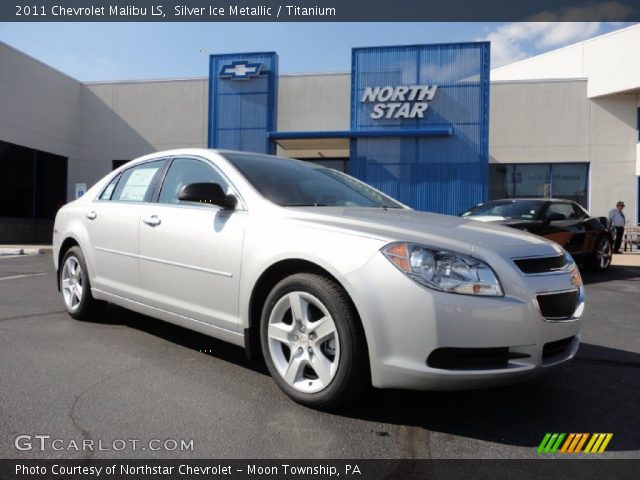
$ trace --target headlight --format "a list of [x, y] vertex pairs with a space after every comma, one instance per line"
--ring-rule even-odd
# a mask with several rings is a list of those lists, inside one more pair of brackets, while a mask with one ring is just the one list
[[436, 290], [445, 292], [471, 295], [490, 296], [503, 296], [504, 294], [498, 278], [488, 265], [470, 256], [439, 249], [435, 249], [411, 243], [393, 243], [382, 248], [382, 252], [389, 261], [415, 281], [423, 285]]
[[571, 272], [571, 282], [573, 286], [579, 289], [583, 284], [583, 280], [582, 280], [580, 272], [572, 256], [567, 251], [563, 249], [566, 261], [566, 266], [565, 264], [564, 270]]

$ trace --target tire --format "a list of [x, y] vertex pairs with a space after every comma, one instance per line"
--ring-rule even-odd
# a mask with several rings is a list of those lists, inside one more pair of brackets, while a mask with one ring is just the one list
[[612, 245], [612, 240], [608, 236], [602, 235], [597, 238], [594, 251], [590, 257], [589, 265], [591, 270], [595, 272], [603, 272], [607, 270], [611, 264], [613, 248]]
[[66, 311], [72, 317], [79, 320], [90, 320], [95, 319], [100, 316], [106, 305], [106, 302], [99, 301], [93, 298], [86, 264], [81, 250], [78, 246], [74, 246], [66, 252], [61, 263], [60, 276], [60, 290], [62, 294]]
[[368, 356], [363, 328], [352, 303], [343, 288], [331, 280], [317, 274], [299, 273], [286, 278], [275, 286], [266, 299], [261, 318], [260, 334], [262, 350], [268, 370], [278, 386], [296, 402], [312, 408], [328, 410], [344, 404], [356, 398], [370, 386], [370, 377]]

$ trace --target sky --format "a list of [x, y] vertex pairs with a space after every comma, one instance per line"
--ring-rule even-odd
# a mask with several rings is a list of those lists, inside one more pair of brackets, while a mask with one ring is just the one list
[[0, 23], [0, 40], [83, 82], [123, 80], [204, 77], [208, 74], [208, 55], [214, 53], [230, 53], [260, 51], [277, 51], [280, 73], [337, 72], [350, 72], [351, 47], [440, 43], [491, 40], [492, 68], [628, 26], [631, 23], [595, 22], [445, 23], [203, 23]]

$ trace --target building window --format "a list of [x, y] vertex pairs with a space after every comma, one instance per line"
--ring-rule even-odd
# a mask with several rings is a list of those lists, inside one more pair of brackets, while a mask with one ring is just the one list
[[491, 200], [503, 198], [562, 198], [572, 200], [587, 208], [588, 204], [588, 179], [589, 163], [558, 163], [550, 164], [544, 163], [542, 164], [491, 164], [489, 170], [489, 196]]
[[312, 158], [314, 159], [307, 158], [303, 158], [299, 160], [306, 161], [332, 169], [339, 171], [343, 173], [348, 173], [348, 158]]
[[0, 217], [8, 217], [30, 219], [40, 219], [53, 220], [58, 209], [66, 203], [67, 171], [67, 158], [34, 149], [0, 141], [0, 209]]
[[126, 163], [130, 161], [131, 160], [112, 160], [112, 170], [114, 170], [118, 168]]

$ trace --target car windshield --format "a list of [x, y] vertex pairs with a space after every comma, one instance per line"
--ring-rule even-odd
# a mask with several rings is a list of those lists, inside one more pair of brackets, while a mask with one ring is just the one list
[[516, 201], [508, 200], [504, 201], [489, 202], [484, 204], [480, 204], [465, 212], [460, 216], [467, 217], [489, 216], [500, 217], [506, 219], [533, 220], [538, 214], [544, 203], [543, 201], [529, 200], [524, 200]]
[[239, 170], [261, 195], [276, 204], [289, 207], [302, 206], [328, 206], [404, 208], [401, 204], [361, 182], [343, 173], [307, 162], [264, 155], [224, 152], [220, 153]]

